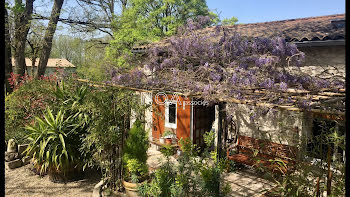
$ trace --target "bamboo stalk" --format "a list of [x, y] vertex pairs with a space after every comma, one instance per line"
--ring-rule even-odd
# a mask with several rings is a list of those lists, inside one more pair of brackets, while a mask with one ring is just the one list
[[328, 145], [327, 160], [328, 169], [327, 172], [327, 195], [328, 197], [331, 193], [331, 181], [332, 173], [330, 169], [331, 157], [331, 149], [330, 145]]
[[316, 197], [320, 197], [320, 177], [317, 177], [316, 191]]

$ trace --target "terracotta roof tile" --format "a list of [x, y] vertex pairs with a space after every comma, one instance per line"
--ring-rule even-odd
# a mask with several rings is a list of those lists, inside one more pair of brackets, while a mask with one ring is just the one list
[[[47, 67], [77, 67], [74, 65], [66, 59], [53, 58], [49, 58], [48, 60]], [[32, 62], [30, 58], [25, 58], [26, 66], [32, 67]], [[35, 63], [35, 66], [38, 66], [39, 60], [38, 58]], [[12, 64], [14, 67], [14, 58], [12, 58]]]
[[[327, 40], [331, 40], [344, 39], [345, 35], [345, 14], [338, 14], [334, 15], [331, 15], [315, 17], [302, 18], [267, 22], [257, 23], [243, 24], [239, 24], [231, 26], [225, 26], [226, 32], [230, 34], [237, 33], [244, 37], [266, 37], [270, 38], [278, 36], [282, 37], [286, 39], [286, 41], [296, 41], [300, 42], [304, 41]], [[162, 45], [167, 45], [169, 42], [169, 37], [159, 42], [150, 44], [149, 45], [136, 47], [133, 49], [142, 49], [147, 48], [151, 46]], [[211, 27], [200, 30], [199, 29], [199, 33], [205, 35], [213, 32], [215, 27]]]

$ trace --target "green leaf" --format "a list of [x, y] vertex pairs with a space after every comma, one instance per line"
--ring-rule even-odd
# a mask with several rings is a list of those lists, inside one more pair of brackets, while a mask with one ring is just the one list
[[42, 127], [47, 125], [47, 123], [45, 121], [38, 117], [35, 117], [37, 123], [39, 123], [39, 126], [43, 126]]
[[63, 150], [65, 150], [66, 149], [65, 142], [64, 138], [62, 134], [59, 134], [59, 137], [62, 144]]

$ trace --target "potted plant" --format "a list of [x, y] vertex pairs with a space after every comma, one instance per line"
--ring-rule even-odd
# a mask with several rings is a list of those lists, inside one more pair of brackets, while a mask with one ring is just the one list
[[82, 159], [79, 151], [81, 130], [81, 124], [83, 120], [76, 119], [80, 114], [66, 117], [64, 111], [59, 111], [55, 116], [49, 108], [47, 108], [43, 119], [36, 117], [36, 121], [34, 126], [26, 126], [25, 129], [29, 133], [27, 137], [30, 142], [25, 152], [28, 156], [32, 154], [34, 167], [36, 168], [37, 173], [42, 175], [47, 172], [51, 181], [56, 182], [64, 182], [79, 179], [82, 173], [82, 165], [79, 163]]
[[165, 143], [165, 138], [161, 137], [160, 136], [159, 141], [162, 145], [163, 144]]
[[171, 145], [172, 143], [173, 138], [174, 134], [174, 133], [168, 130], [169, 131], [165, 131], [162, 136], [163, 136], [163, 137], [165, 140], [165, 144]]
[[137, 196], [137, 190], [138, 184], [144, 182], [148, 179], [149, 175], [147, 163], [146, 164], [147, 158], [148, 140], [146, 131], [143, 128], [141, 122], [137, 120], [133, 125], [133, 126], [128, 133], [125, 143], [123, 159], [125, 172], [124, 173], [124, 177], [123, 184], [125, 188], [128, 195], [131, 196]]

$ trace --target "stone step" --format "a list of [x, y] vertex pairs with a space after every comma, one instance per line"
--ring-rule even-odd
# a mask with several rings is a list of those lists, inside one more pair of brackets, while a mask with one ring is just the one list
[[17, 152], [17, 145], [15, 141], [13, 140], [15, 139], [11, 139], [8, 141], [7, 152]]
[[10, 169], [14, 169], [22, 166], [23, 164], [21, 159], [18, 159], [8, 162], [5, 163], [6, 167]]
[[5, 161], [9, 162], [14, 160], [19, 159], [19, 154], [15, 152], [5, 152]]
[[22, 145], [18, 145], [18, 152], [20, 156], [24, 156], [24, 154], [22, 154], [24, 151], [28, 146], [28, 144], [24, 144]]
[[25, 165], [29, 164], [32, 158], [29, 156], [25, 156], [22, 158], [22, 162], [24, 166]]

